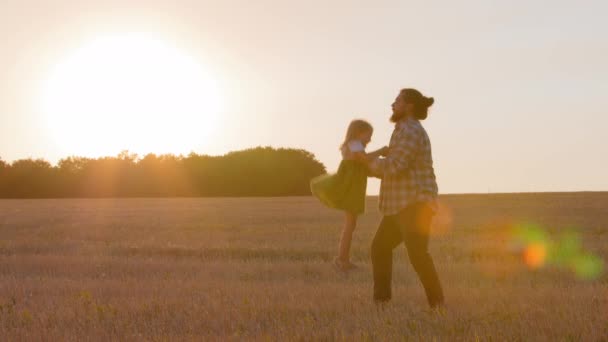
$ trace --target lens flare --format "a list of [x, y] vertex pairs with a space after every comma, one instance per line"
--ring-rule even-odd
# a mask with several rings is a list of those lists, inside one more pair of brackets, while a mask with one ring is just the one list
[[539, 243], [534, 243], [527, 246], [524, 251], [523, 255], [525, 264], [531, 269], [537, 269], [543, 267], [545, 264], [547, 256], [547, 248], [545, 244]]
[[437, 199], [436, 204], [435, 213], [433, 219], [432, 227], [431, 231], [431, 235], [436, 236], [440, 236], [448, 234], [450, 232], [453, 225], [453, 209], [446, 203]]
[[584, 254], [578, 256], [572, 260], [571, 267], [575, 273], [579, 278], [589, 280], [598, 278], [601, 274], [603, 269], [603, 264], [602, 260], [598, 257], [594, 255], [588, 254]]
[[512, 244], [517, 249], [523, 249], [523, 261], [528, 268], [536, 270], [549, 265], [559, 268], [571, 270], [579, 279], [588, 280], [596, 279], [602, 274], [603, 268], [603, 260], [599, 257], [583, 249], [581, 239], [578, 233], [573, 229], [568, 230], [560, 234], [557, 239], [552, 239], [547, 231], [538, 225], [532, 224], [521, 224], [514, 227], [512, 235]]
[[479, 256], [485, 260], [474, 264], [484, 276], [499, 280], [510, 278], [515, 274], [524, 271], [526, 268], [521, 261], [521, 248], [518, 249], [516, 254], [512, 245], [512, 229], [514, 225], [513, 221], [509, 218], [504, 216], [497, 216], [486, 221], [480, 225], [480, 230], [475, 233], [473, 249]]

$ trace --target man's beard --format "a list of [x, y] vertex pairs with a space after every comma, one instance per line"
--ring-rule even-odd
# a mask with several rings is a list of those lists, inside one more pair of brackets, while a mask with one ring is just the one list
[[393, 111], [393, 113], [391, 117], [390, 116], [390, 121], [395, 123], [402, 119], [405, 115], [404, 113], [401, 113]]

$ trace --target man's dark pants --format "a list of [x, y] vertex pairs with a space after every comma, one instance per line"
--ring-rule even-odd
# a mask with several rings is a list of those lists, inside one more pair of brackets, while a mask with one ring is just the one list
[[428, 251], [431, 224], [434, 213], [433, 209], [426, 203], [417, 203], [409, 206], [398, 214], [390, 216], [384, 216], [373, 240], [371, 251], [374, 282], [374, 300], [381, 302], [391, 300], [392, 258], [392, 250], [404, 241], [412, 265], [424, 287], [429, 305], [433, 307], [441, 306], [444, 300], [442, 288], [432, 259]]

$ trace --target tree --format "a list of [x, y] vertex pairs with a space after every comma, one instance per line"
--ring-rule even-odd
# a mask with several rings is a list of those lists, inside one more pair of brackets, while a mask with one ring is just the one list
[[72, 156], [60, 160], [56, 167], [41, 159], [26, 159], [15, 161], [11, 166], [0, 160], [0, 197], [128, 197], [153, 196], [157, 197], [188, 196], [290, 196], [310, 194], [309, 185], [310, 179], [325, 172], [325, 167], [310, 153], [304, 150], [264, 147], [258, 147], [241, 151], [231, 152], [223, 156], [211, 156], [192, 153], [186, 157], [168, 154], [162, 155], [149, 154], [141, 158], [125, 150], [116, 157], [87, 158]]
[[22, 159], [13, 162], [6, 176], [6, 183], [3, 190], [8, 193], [8, 197], [24, 197], [28, 198], [37, 197], [48, 197], [53, 196], [55, 183], [54, 170], [50, 163], [41, 159]]

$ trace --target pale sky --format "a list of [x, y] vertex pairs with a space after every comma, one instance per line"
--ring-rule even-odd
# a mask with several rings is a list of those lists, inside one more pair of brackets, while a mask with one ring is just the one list
[[[203, 68], [221, 92], [219, 121], [205, 121], [205, 112], [190, 120], [185, 116], [170, 127], [173, 133], [156, 138], [154, 146], [170, 146], [170, 141], [201, 126], [190, 150], [204, 154], [215, 154], [262, 145], [302, 148], [312, 152], [331, 170], [335, 170], [341, 157], [338, 148], [349, 120], [364, 117], [376, 127], [370, 149], [387, 144], [393, 127], [388, 121], [392, 101], [401, 87], [414, 87], [436, 99], [428, 120], [423, 123], [431, 139], [438, 182], [443, 193], [608, 190], [606, 139], [608, 123], [608, 1], [366, 1], [344, 0], [304, 1], [272, 0], [170, 1], [0, 0], [0, 157], [7, 162], [26, 157], [45, 158], [53, 163], [69, 154], [115, 155], [124, 148], [137, 152], [184, 152], [188, 151], [148, 151], [145, 144], [117, 141], [109, 131], [107, 144], [84, 141], [99, 125], [88, 123], [87, 112], [74, 128], [83, 131], [83, 143], [66, 149], [49, 133], [48, 116], [40, 112], [41, 86], [52, 71], [82, 47], [99, 38], [139, 32], [168, 44]], [[371, 181], [368, 193], [377, 193], [378, 182]], [[165, 117], [172, 118], [183, 106], [178, 105]], [[136, 137], [138, 127], [128, 127]]]

